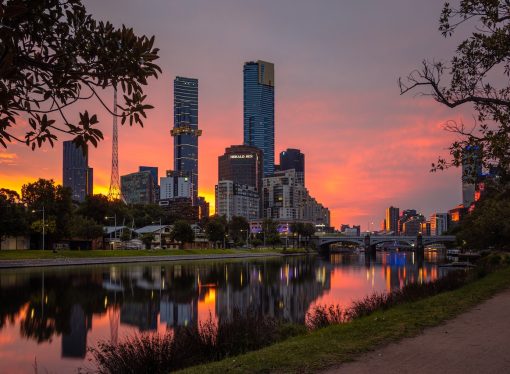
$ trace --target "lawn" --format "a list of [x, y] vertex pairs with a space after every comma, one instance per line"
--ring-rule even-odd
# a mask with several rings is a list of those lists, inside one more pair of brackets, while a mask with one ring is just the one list
[[188, 249], [184, 250], [176, 249], [154, 250], [85, 250], [81, 251], [75, 250], [61, 250], [54, 254], [51, 250], [4, 250], [0, 251], [0, 260], [48, 259], [69, 258], [96, 258], [119, 257], [150, 256], [165, 256], [188, 255], [209, 255], [232, 254], [259, 253], [305, 253], [304, 249], [290, 249], [285, 252], [280, 248], [258, 248], [256, 249]]
[[193, 367], [182, 371], [186, 373], [257, 373], [280, 372], [315, 372], [352, 360], [359, 354], [405, 337], [413, 336], [419, 333], [425, 328], [437, 325], [446, 320], [456, 316], [498, 292], [510, 286], [510, 267], [495, 272], [454, 291], [444, 293], [418, 301], [403, 304], [342, 325], [335, 325], [289, 339], [263, 349], [213, 363]]

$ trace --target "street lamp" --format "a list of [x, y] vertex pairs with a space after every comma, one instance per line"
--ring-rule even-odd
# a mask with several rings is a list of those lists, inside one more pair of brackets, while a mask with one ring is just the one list
[[[116, 212], [113, 217], [111, 216], [105, 216], [105, 220], [114, 219], [114, 226], [115, 240], [117, 237], [117, 232], [116, 234], [117, 229], [117, 225]], [[112, 233], [110, 233], [110, 243], [112, 243]], [[112, 245], [112, 249], [114, 248]]]
[[42, 212], [42, 249], [44, 252], [45, 248], [45, 209], [44, 205], [43, 205], [41, 210], [32, 210], [32, 213], [41, 212]]

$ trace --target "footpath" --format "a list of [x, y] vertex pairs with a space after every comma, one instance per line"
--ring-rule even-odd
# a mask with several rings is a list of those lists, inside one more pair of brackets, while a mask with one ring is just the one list
[[363, 373], [411, 373], [415, 374], [424, 373], [460, 373], [464, 374], [477, 373], [510, 373], [510, 290], [506, 290], [463, 314], [439, 326], [425, 330], [424, 334], [411, 338], [407, 338], [377, 350], [360, 356], [353, 362], [344, 364], [336, 368], [325, 371], [329, 374], [344, 373], [352, 374]]
[[0, 269], [5, 268], [40, 267], [59, 266], [94, 265], [126, 263], [138, 263], [161, 262], [170, 262], [196, 260], [238, 259], [250, 258], [273, 257], [279, 257], [292, 255], [294, 254], [264, 253], [238, 253], [236, 254], [204, 254], [182, 255], [146, 256], [115, 257], [93, 258], [67, 258], [45, 259], [2, 260], [0, 262]]

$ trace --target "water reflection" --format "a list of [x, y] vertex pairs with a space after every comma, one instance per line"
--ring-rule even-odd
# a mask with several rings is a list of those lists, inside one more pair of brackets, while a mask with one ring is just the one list
[[[411, 253], [379, 253], [374, 257], [359, 255], [332, 254], [327, 260], [317, 257], [296, 257], [243, 262], [203, 262], [156, 265], [152, 264], [120, 265], [97, 267], [78, 267], [63, 269], [31, 269], [1, 271], [0, 279], [0, 372], [33, 372], [33, 356], [37, 357], [39, 365], [48, 371], [73, 372], [87, 356], [87, 347], [95, 345], [100, 340], [121, 341], [123, 337], [136, 331], [147, 332], [163, 332], [179, 326], [196, 325], [210, 317], [218, 320], [231, 318], [234, 307], [244, 311], [250, 308], [265, 314], [297, 323], [303, 323], [307, 312], [317, 303], [347, 305], [351, 302], [375, 291], [389, 290], [413, 282], [427, 282], [440, 276], [437, 254], [417, 258]], [[29, 351], [32, 357], [19, 353], [7, 353]], [[60, 354], [56, 354], [55, 345], [60, 346]]]

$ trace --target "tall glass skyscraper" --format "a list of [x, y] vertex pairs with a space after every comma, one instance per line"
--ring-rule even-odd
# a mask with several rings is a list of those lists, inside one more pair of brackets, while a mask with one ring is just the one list
[[174, 126], [170, 133], [174, 138], [174, 170], [178, 172], [186, 173], [190, 176], [192, 183], [192, 197], [194, 206], [197, 199], [198, 189], [198, 138], [203, 131], [198, 129], [198, 80], [193, 78], [176, 77], [174, 81]]
[[263, 168], [265, 176], [272, 175], [274, 171], [274, 64], [259, 60], [254, 62], [246, 62], [243, 69], [244, 81], [244, 144], [257, 147], [263, 151]]
[[85, 200], [85, 196], [93, 194], [93, 169], [88, 166], [88, 153], [86, 149], [83, 153], [82, 147], [77, 147], [72, 141], [63, 141], [63, 186], [71, 189], [72, 193], [72, 199], [76, 201], [82, 202]]

